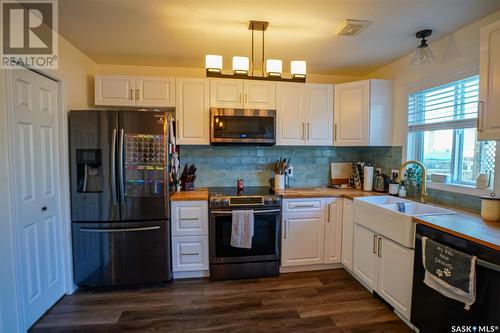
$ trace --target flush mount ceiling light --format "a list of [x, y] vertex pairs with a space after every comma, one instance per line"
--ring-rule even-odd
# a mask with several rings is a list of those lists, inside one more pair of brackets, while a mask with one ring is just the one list
[[415, 38], [422, 39], [420, 44], [415, 52], [411, 62], [412, 65], [418, 65], [432, 63], [436, 60], [427, 42], [426, 38], [432, 36], [432, 30], [428, 29], [420, 31], [416, 33]]
[[[252, 31], [251, 38], [251, 46], [252, 52], [250, 65], [248, 57], [234, 56], [232, 60], [232, 74], [222, 74], [222, 56], [218, 55], [206, 55], [206, 77], [212, 77], [235, 78], [244, 78], [260, 80], [283, 81], [302, 82], [306, 82], [306, 62], [301, 60], [294, 60], [290, 62], [291, 72], [291, 78], [286, 78], [282, 77], [283, 67], [282, 60], [276, 59], [267, 59], [265, 69], [264, 66], [265, 53], [264, 42], [264, 34], [268, 26], [268, 22], [262, 21], [255, 21], [251, 20], [249, 24], [248, 29]], [[261, 71], [261, 76], [254, 76], [255, 65], [254, 58], [254, 31], [262, 31], [262, 38]]]

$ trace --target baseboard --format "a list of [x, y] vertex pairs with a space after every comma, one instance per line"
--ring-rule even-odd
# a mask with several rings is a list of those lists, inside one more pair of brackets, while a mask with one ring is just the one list
[[406, 318], [396, 310], [394, 310], [394, 313], [411, 329], [416, 332], [419, 332], [419, 330]]
[[176, 279], [196, 278], [210, 277], [209, 276], [209, 270], [204, 270], [202, 271], [187, 271], [173, 272], [173, 278]]
[[337, 264], [320, 264], [312, 265], [292, 266], [286, 267], [280, 266], [280, 273], [289, 273], [293, 272], [310, 271], [324, 270], [335, 269], [343, 268], [343, 266], [339, 263]]

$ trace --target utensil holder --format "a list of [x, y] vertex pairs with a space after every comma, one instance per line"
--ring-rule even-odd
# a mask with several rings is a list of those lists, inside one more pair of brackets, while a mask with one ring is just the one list
[[274, 189], [285, 189], [285, 175], [274, 174]]

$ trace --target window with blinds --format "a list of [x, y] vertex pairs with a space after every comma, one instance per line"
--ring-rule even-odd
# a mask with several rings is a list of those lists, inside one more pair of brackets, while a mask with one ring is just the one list
[[476, 127], [479, 93], [479, 76], [474, 76], [469, 78], [415, 93], [410, 95], [408, 108], [409, 116], [408, 123], [410, 132], [416, 132], [429, 130], [463, 128], [471, 128]]
[[476, 133], [479, 92], [479, 76], [473, 76], [468, 78], [409, 94], [408, 105], [408, 122], [409, 142], [415, 159], [422, 161], [427, 168], [429, 175], [435, 173], [449, 175], [450, 182], [473, 185], [478, 174], [482, 172], [493, 174], [495, 165], [496, 142], [477, 142]]

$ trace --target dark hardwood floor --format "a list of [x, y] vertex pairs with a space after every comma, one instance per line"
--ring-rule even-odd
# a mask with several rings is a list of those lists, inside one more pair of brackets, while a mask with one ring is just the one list
[[339, 333], [362, 332], [366, 333], [385, 332], [412, 332], [394, 313], [391, 309], [366, 290], [343, 269], [283, 274], [279, 277], [247, 280], [212, 282], [206, 279], [179, 280], [159, 287], [105, 292], [79, 291], [73, 295], [64, 297], [43, 317], [35, 325], [30, 332], [92, 332], [275, 332], [328, 332]]

